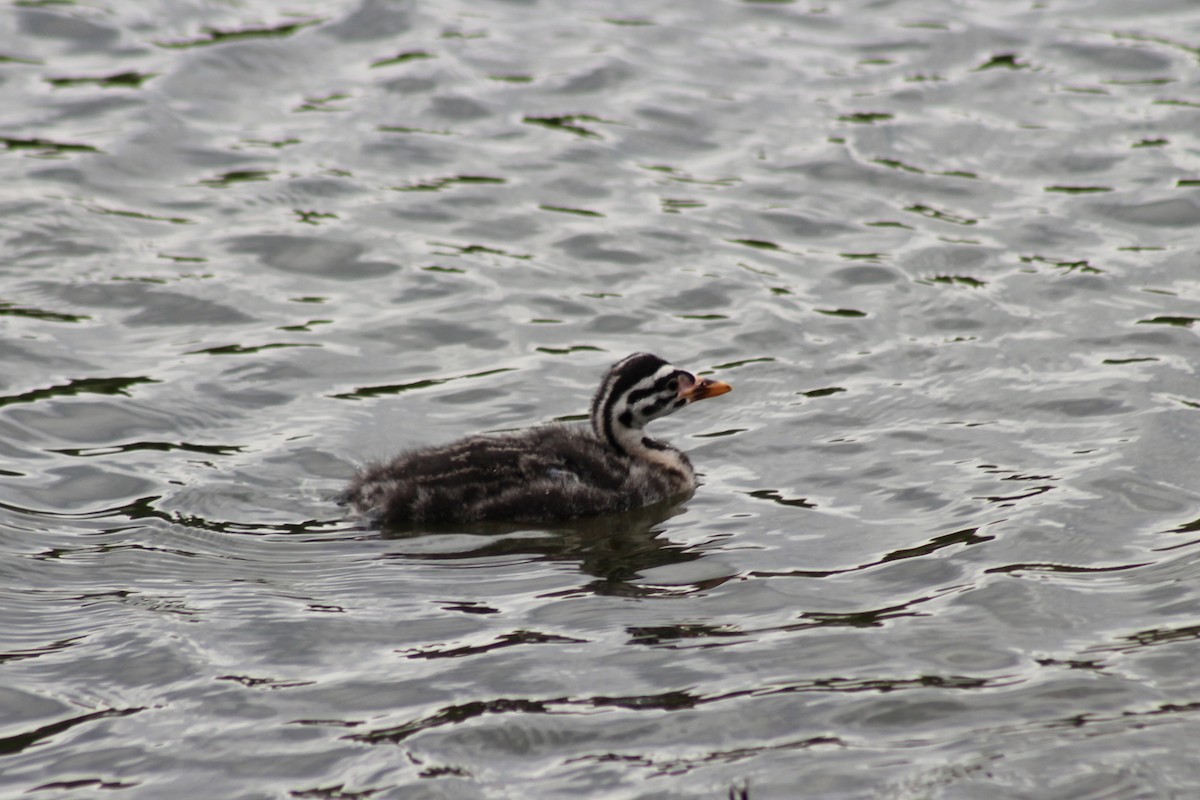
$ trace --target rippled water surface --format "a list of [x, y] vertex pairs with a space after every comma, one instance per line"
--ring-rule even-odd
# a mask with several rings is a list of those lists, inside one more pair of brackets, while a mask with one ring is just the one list
[[[1200, 6], [1191, 0], [699, 0], [695, 2], [303, 0], [255, 3], [9, 0], [0, 20], [0, 793], [32, 797], [415, 798], [1186, 798], [1200, 788], [1200, 476], [1200, 389], [1195, 368], [1200, 317]], [[733, 383], [736, 391], [655, 426], [691, 453], [705, 483], [685, 504], [549, 530], [448, 530], [396, 536], [365, 528], [330, 501], [358, 464], [404, 447], [580, 416], [605, 366], [638, 349]]]

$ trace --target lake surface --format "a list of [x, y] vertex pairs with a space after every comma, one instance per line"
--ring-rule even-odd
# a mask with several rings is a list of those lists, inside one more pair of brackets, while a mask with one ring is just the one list
[[[0, 795], [24, 797], [417, 798], [1192, 798], [1200, 786], [1200, 386], [1196, 371], [1200, 322], [1200, 6], [1191, 0], [648, 2], [304, 0], [256, 3], [20, 0], [0, 11]], [[640, 349], [732, 383], [736, 391], [660, 422], [651, 430], [689, 451], [704, 483], [684, 504], [550, 529], [378, 532], [330, 502], [358, 465], [406, 447], [581, 416], [606, 365]]]

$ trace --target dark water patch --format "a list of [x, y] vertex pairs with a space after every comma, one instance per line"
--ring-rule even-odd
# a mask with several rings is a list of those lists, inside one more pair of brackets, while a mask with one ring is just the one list
[[507, 179], [485, 176], [462, 175], [419, 182], [404, 186], [392, 187], [397, 191], [439, 191], [446, 188], [461, 185], [502, 185], [507, 183]]
[[242, 183], [267, 181], [276, 174], [276, 170], [253, 170], [243, 169], [229, 171], [214, 177], [201, 180], [198, 184], [212, 188], [228, 188]]
[[993, 540], [995, 536], [979, 533], [979, 528], [970, 528], [936, 537], [925, 544], [915, 547], [894, 551], [881, 558], [880, 563], [929, 555], [952, 545], [972, 545], [979, 544]]
[[754, 692], [755, 696], [768, 696], [785, 694], [817, 692], [858, 693], [864, 692], [887, 693], [932, 687], [956, 690], [974, 690], [1012, 685], [1015, 681], [1011, 677], [991, 678], [992, 679], [955, 675], [924, 675], [914, 678], [855, 679], [837, 678], [825, 678], [799, 682], [785, 686], [762, 689]]
[[551, 355], [568, 355], [577, 352], [604, 352], [601, 348], [588, 345], [575, 345], [566, 347], [540, 347], [536, 348], [537, 351]]
[[777, 359], [772, 356], [761, 356], [738, 359], [733, 361], [713, 365], [710, 370], [698, 370], [696, 374], [708, 374], [715, 372], [739, 368], [748, 364], [759, 363], [774, 363]]
[[1166, 325], [1180, 327], [1189, 328], [1198, 321], [1200, 321], [1200, 317], [1180, 316], [1157, 316], [1149, 319], [1138, 320], [1138, 324], [1143, 324]]
[[612, 124], [608, 121], [592, 115], [584, 114], [575, 114], [573, 115], [549, 116], [527, 116], [522, 120], [527, 124], [543, 127], [555, 131], [566, 132], [585, 139], [602, 139], [601, 134], [579, 123], [589, 123]]
[[1148, 566], [1148, 563], [1140, 563], [1098, 567], [1051, 563], [1023, 563], [1019, 564], [1011, 564], [990, 568], [986, 571], [990, 573], [1005, 574], [1034, 573], [1081, 574], [1093, 574], [1119, 572], [1137, 569]]
[[181, 452], [220, 456], [233, 455], [245, 450], [245, 446], [227, 445], [203, 445], [184, 442], [148, 442], [140, 441], [117, 445], [110, 445], [87, 448], [65, 448], [48, 451], [76, 457], [105, 457], [111, 455], [146, 450], [162, 452]]
[[21, 733], [0, 738], [0, 755], [11, 755], [22, 752], [26, 749], [46, 743], [61, 734], [80, 726], [99, 720], [129, 716], [147, 710], [144, 708], [128, 708], [124, 709], [108, 709], [77, 716]]
[[1189, 522], [1168, 530], [1165, 532], [1172, 533], [1187, 533], [1200, 531], [1200, 518], [1198, 518]]
[[[176, 255], [165, 253], [159, 253], [158, 258], [182, 264], [204, 263], [210, 260], [204, 257]], [[211, 275], [202, 275], [194, 277], [211, 277]]]
[[1111, 187], [1099, 186], [1078, 186], [1056, 185], [1044, 186], [1044, 192], [1055, 193], [1059, 193], [1073, 195], [1082, 195], [1111, 192], [1115, 190]]
[[1030, 65], [1019, 60], [1019, 55], [1011, 53], [1005, 53], [992, 56], [987, 62], [976, 68], [976, 71], [982, 71], [999, 68], [1012, 70], [1029, 69]]
[[461, 602], [452, 602], [442, 607], [446, 610], [456, 611], [469, 614], [494, 614], [501, 613], [500, 610], [480, 602], [472, 601], [463, 601]]
[[87, 321], [92, 318], [85, 315], [74, 315], [34, 308], [16, 306], [12, 303], [0, 302], [0, 316], [7, 316], [34, 319], [44, 321], [71, 323]]
[[[123, 492], [138, 488], [133, 479], [126, 479], [128, 485], [123, 485], [116, 491], [109, 487], [90, 498], [85, 494], [71, 491], [73, 505], [84, 506], [90, 504], [94, 507], [69, 510], [63, 505], [32, 508], [10, 503], [0, 503], [0, 507], [15, 514], [33, 518], [82, 521], [115, 519], [137, 521], [159, 520], [188, 530], [263, 536], [275, 534], [297, 535], [318, 533], [324, 530], [343, 530], [347, 528], [340, 519], [310, 519], [293, 522], [270, 523], [253, 521], [247, 522], [211, 519], [195, 514], [165, 510], [158, 505], [162, 497], [155, 495], [140, 497], [128, 502], [110, 506], [102, 506], [95, 501], [117, 497]], [[116, 552], [122, 550], [173, 552], [178, 555], [188, 557], [195, 554], [186, 551], [167, 548], [148, 548], [140, 544], [131, 544], [117, 547], [101, 546], [105, 552]], [[52, 499], [53, 491], [26, 491], [34, 499]], [[44, 556], [52, 559], [61, 557], [65, 551], [50, 550]], [[86, 473], [78, 477], [85, 478], [94, 477], [94, 473]], [[60, 484], [60, 495], [65, 493]]]
[[856, 112], [853, 113], [841, 115], [836, 118], [839, 122], [845, 122], [857, 124], [865, 124], [869, 125], [884, 122], [889, 122], [895, 119], [895, 115], [888, 112]]
[[258, 147], [274, 149], [280, 149], [294, 146], [300, 144], [302, 141], [294, 137], [286, 137], [288, 138], [270, 139], [243, 138], [241, 143], [249, 147]]
[[282, 326], [278, 326], [277, 330], [289, 332], [314, 332], [313, 326], [334, 324], [334, 320], [328, 319], [313, 319], [302, 323]]
[[84, 394], [116, 395], [130, 397], [129, 388], [137, 385], [159, 383], [157, 380], [145, 377], [113, 377], [109, 378], [84, 378], [71, 380], [67, 383], [34, 390], [15, 395], [0, 396], [0, 406], [37, 402], [46, 399], [60, 397], [68, 397]]
[[497, 248], [479, 244], [471, 244], [463, 245], [440, 241], [430, 242], [435, 246], [446, 249], [433, 252], [437, 255], [454, 256], [473, 256], [477, 255], [498, 256], [503, 258], [524, 261], [532, 260], [533, 255], [509, 252], [501, 248]]
[[381, 125], [377, 129], [382, 132], [404, 134], [418, 134], [436, 136], [451, 136], [456, 135], [453, 131], [441, 129], [423, 128], [395, 125]]
[[1154, 101], [1153, 105], [1162, 105], [1193, 109], [1200, 108], [1200, 103], [1187, 100], [1177, 99], [1160, 99]]
[[296, 113], [319, 112], [343, 112], [349, 110], [347, 106], [338, 106], [339, 102], [350, 99], [350, 94], [336, 92], [327, 95], [314, 97], [306, 97], [303, 102], [292, 110]]
[[101, 207], [98, 206], [87, 209], [95, 213], [112, 216], [155, 222], [165, 222], [178, 225], [182, 225], [193, 224], [193, 220], [185, 217], [168, 217], [139, 212]]
[[99, 778], [83, 778], [78, 780], [66, 781], [55, 781], [31, 788], [28, 792], [47, 791], [69, 791], [79, 789], [94, 789], [107, 790], [130, 789], [140, 785], [136, 782], [111, 781]]
[[295, 688], [314, 685], [315, 681], [298, 681], [282, 679], [241, 675], [224, 675], [214, 678], [219, 681], [228, 681], [235, 682], [248, 688], [283, 689]]
[[1027, 264], [1045, 264], [1055, 269], [1061, 269], [1066, 274], [1078, 273], [1083, 274], [1102, 274], [1103, 271], [1093, 266], [1085, 259], [1073, 260], [1035, 255], [1033, 256], [1020, 256], [1020, 262]]
[[747, 432], [747, 428], [733, 428], [709, 433], [695, 434], [691, 437], [698, 439], [723, 438]]
[[34, 154], [42, 156], [55, 156], [74, 153], [100, 153], [100, 149], [91, 145], [77, 143], [56, 141], [40, 138], [21, 138], [0, 136], [0, 141], [9, 151], [33, 151]]
[[1106, 652], [1129, 653], [1160, 646], [1200, 640], [1200, 625], [1193, 624], [1175, 627], [1153, 628], [1121, 636], [1116, 644], [1101, 646], [1093, 649], [1093, 652]]
[[1043, 494], [1052, 490], [1057, 487], [1050, 485], [1045, 485], [1031, 488], [1014, 494], [1003, 495], [978, 496], [974, 499], [986, 500], [987, 502], [1000, 504], [1003, 507], [1020, 500], [1028, 499]]
[[146, 511], [154, 501], [159, 500], [160, 496], [152, 496], [139, 499], [127, 504], [79, 512], [75, 512], [60, 510], [36, 510], [9, 503], [0, 503], [0, 507], [15, 514], [31, 516], [42, 516], [58, 519], [96, 519], [114, 516], [127, 516], [133, 519], [154, 515]]
[[455, 658], [476, 655], [498, 649], [515, 646], [533, 644], [586, 644], [587, 640], [533, 631], [520, 630], [500, 635], [493, 641], [483, 644], [452, 647], [420, 648], [403, 652], [406, 658], [415, 659]]
[[785, 497], [779, 492], [775, 490], [757, 490], [748, 492], [748, 495], [757, 499], [765, 499], [786, 506], [809, 509], [817, 508], [816, 504], [810, 502], [805, 498], [789, 498]]
[[707, 203], [699, 200], [688, 198], [662, 198], [660, 202], [661, 210], [665, 213], [677, 214], [683, 212], [706, 207]]
[[263, 39], [276, 39], [289, 37], [306, 28], [319, 24], [321, 19], [306, 20], [266, 27], [227, 28], [203, 27], [200, 35], [187, 39], [154, 42], [157, 46], [169, 49], [183, 49], [209, 46], [242, 40]]
[[589, 210], [542, 204], [538, 206], [541, 210], [578, 216], [592, 218], [603, 218], [605, 215], [601, 213]]
[[822, 388], [800, 392], [800, 395], [811, 398], [817, 398], [829, 396], [849, 391], [842, 387], [824, 387]]
[[241, 355], [254, 354], [269, 350], [291, 348], [318, 347], [322, 346], [315, 343], [267, 343], [259, 345], [248, 346], [236, 344], [212, 347], [186, 352], [185, 355]]
[[421, 50], [411, 50], [401, 52], [393, 56], [374, 61], [370, 63], [371, 68], [389, 67], [424, 60], [435, 59], [437, 55]]
[[957, 275], [940, 275], [934, 277], [922, 280], [921, 282], [933, 284], [938, 284], [954, 286], [964, 286], [970, 288], [982, 288], [988, 285], [986, 281], [967, 276]]
[[995, 535], [980, 533], [978, 528], [970, 528], [938, 536], [921, 545], [892, 551], [875, 560], [843, 569], [831, 570], [792, 570], [784, 572], [764, 571], [754, 571], [753, 575], [761, 577], [795, 577], [824, 578], [854, 572], [871, 569], [887, 563], [928, 556], [950, 547], [961, 545], [966, 546], [981, 544], [995, 539]]
[[84, 86], [94, 86], [102, 88], [121, 88], [138, 89], [146, 82], [155, 77], [157, 73], [142, 73], [134, 71], [128, 71], [114, 74], [92, 77], [74, 77], [44, 78], [48, 83], [57, 88]]
[[402, 725], [379, 729], [344, 737], [351, 740], [371, 744], [397, 744], [414, 735], [430, 729], [448, 725], [456, 725], [468, 720], [486, 715], [499, 714], [536, 714], [549, 713], [554, 706], [566, 703], [566, 699], [542, 701], [519, 698], [503, 698], [487, 701], [478, 701], [447, 707], [432, 715]]
[[783, 249], [778, 244], [769, 241], [754, 239], [729, 239], [730, 243], [738, 244], [757, 249], [772, 251], [782, 251]]
[[648, 628], [629, 628], [629, 644], [672, 649], [708, 649], [746, 644], [757, 641], [766, 634], [797, 633], [819, 629], [838, 628], [880, 628], [892, 621], [926, 615], [910, 607], [931, 600], [926, 596], [911, 603], [863, 611], [841, 612], [800, 612], [801, 621], [760, 628], [742, 628], [731, 625], [712, 625], [689, 623]]
[[936, 208], [923, 204], [915, 204], [904, 208], [904, 211], [937, 221], [950, 223], [965, 226], [970, 226], [978, 224], [979, 220], [968, 216]]
[[715, 625], [696, 623], [686, 623], [675, 625], [648, 627], [634, 627], [627, 630], [629, 637], [628, 644], [653, 646], [693, 639], [742, 638], [748, 634], [735, 626]]
[[897, 169], [917, 174], [925, 174], [925, 170], [894, 159], [876, 158], [873, 162], [892, 169]]
[[88, 638], [84, 635], [79, 635], [59, 640], [38, 647], [0, 652], [0, 663], [35, 658], [46, 655], [60, 652], [81, 643]]
[[328, 395], [336, 399], [362, 399], [385, 395], [389, 395], [441, 385], [451, 381], [479, 378], [514, 371], [515, 368], [499, 368], [485, 371], [465, 374], [443, 378], [433, 378], [402, 384], [367, 387], [361, 387], [350, 392]]
[[490, 74], [486, 77], [490, 80], [507, 83], [520, 84], [527, 84], [535, 82], [535, 77], [527, 74]]

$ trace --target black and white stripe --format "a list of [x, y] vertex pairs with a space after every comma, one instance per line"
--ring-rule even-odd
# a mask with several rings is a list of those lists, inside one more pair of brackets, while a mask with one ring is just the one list
[[670, 414], [688, 402], [679, 395], [681, 383], [694, 383], [694, 376], [649, 353], [636, 353], [613, 365], [593, 401], [591, 412], [591, 423], [596, 434], [616, 450], [629, 454], [631, 450], [640, 448], [663, 449], [660, 443], [643, 438], [640, 431], [651, 420]]

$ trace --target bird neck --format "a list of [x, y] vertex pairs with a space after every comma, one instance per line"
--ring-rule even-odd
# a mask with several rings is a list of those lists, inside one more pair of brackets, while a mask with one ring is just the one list
[[684, 453], [668, 443], [640, 435], [643, 431], [636, 431], [639, 435], [637, 444], [631, 444], [627, 451], [632, 458], [653, 464], [659, 468], [677, 473], [687, 481], [694, 480], [694, 474], [690, 461]]
[[644, 447], [641, 442], [643, 435], [641, 427], [635, 427], [633, 415], [620, 404], [610, 391], [606, 392], [604, 386], [594, 402], [589, 418], [595, 435], [613, 449], [623, 454], [632, 455], [640, 448]]
[[592, 415], [592, 426], [598, 438], [605, 442], [614, 450], [635, 460], [651, 463], [661, 468], [679, 473], [686, 478], [694, 475], [690, 462], [682, 452], [670, 444], [647, 436], [643, 428], [629, 424], [622, 413], [595, 413], [603, 409], [595, 409]]

